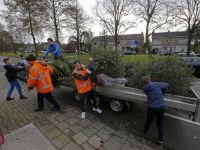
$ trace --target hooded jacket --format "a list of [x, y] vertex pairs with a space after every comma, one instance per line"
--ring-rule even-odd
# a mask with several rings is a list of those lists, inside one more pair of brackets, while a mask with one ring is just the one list
[[59, 45], [57, 43], [53, 43], [53, 45], [49, 45], [46, 52], [44, 56], [45, 58], [48, 54], [50, 50], [54, 56], [54, 57], [58, 57], [62, 56], [62, 54], [59, 48]]
[[16, 76], [18, 71], [19, 72], [23, 70], [25, 70], [25, 68], [16, 68], [11, 65], [6, 65], [2, 66], [6, 69], [5, 77], [6, 75], [8, 82], [12, 82], [16, 81]]
[[168, 84], [163, 82], [151, 82], [149, 83], [145, 85], [144, 84], [143, 90], [146, 95], [147, 95], [148, 99], [148, 107], [151, 108], [160, 108], [165, 107], [165, 104], [163, 96], [167, 93], [168, 88]]

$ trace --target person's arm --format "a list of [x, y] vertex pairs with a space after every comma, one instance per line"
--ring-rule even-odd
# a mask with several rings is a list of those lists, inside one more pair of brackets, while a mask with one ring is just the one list
[[48, 55], [49, 51], [49, 45], [47, 49], [47, 50], [44, 56], [42, 57], [44, 58]]
[[55, 54], [59, 51], [59, 45], [56, 43], [54, 43], [56, 47], [56, 50], [52, 53]]
[[163, 94], [163, 97], [167, 92], [169, 84], [167, 83], [161, 82], [157, 82], [157, 83], [161, 89], [161, 90]]
[[30, 67], [29, 74], [28, 83], [28, 87], [32, 88], [33, 86], [34, 88], [35, 84], [37, 81], [39, 77], [39, 75], [37, 71], [35, 69], [31, 68]]
[[10, 65], [11, 66], [6, 66], [8, 67], [4, 68], [10, 71], [17, 72], [19, 72], [26, 69], [24, 68], [16, 68]]
[[76, 79], [83, 81], [85, 81], [89, 78], [89, 74], [87, 72], [85, 76], [81, 75], [82, 74], [73, 73], [72, 76]]

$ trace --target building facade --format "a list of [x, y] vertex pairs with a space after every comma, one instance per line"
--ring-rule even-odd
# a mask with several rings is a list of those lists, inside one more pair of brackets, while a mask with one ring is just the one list
[[166, 32], [154, 33], [152, 35], [152, 50], [155, 49], [160, 52], [171, 51], [173, 51], [177, 53], [180, 52], [187, 51], [188, 35], [188, 33], [184, 31], [185, 32], [171, 32], [170, 31]]
[[[122, 50], [123, 51], [132, 51], [136, 49], [137, 47], [139, 50], [140, 51], [144, 51], [144, 47], [143, 49], [144, 43], [144, 37], [143, 32], [140, 34], [133, 34], [121, 35], [118, 40], [117, 45], [118, 45], [118, 49]], [[114, 40], [112, 36], [96, 36], [98, 37], [94, 37], [92, 41], [94, 47], [95, 46], [99, 48], [113, 48], [114, 50], [115, 45]], [[134, 45], [133, 43], [134, 40]]]

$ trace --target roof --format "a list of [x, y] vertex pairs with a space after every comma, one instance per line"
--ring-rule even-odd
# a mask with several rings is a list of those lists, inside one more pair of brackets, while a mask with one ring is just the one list
[[[139, 34], [130, 34], [120, 35], [119, 40], [131, 40], [140, 39], [144, 39], [144, 37], [143, 33]], [[103, 38], [107, 38], [104, 40], [109, 41], [113, 41], [113, 37], [111, 36], [97, 36], [93, 38], [93, 41], [101, 41], [105, 39]]]
[[188, 37], [188, 32], [183, 31], [181, 32], [166, 32], [154, 33], [152, 34], [152, 38], [165, 38], [170, 36], [171, 37]]

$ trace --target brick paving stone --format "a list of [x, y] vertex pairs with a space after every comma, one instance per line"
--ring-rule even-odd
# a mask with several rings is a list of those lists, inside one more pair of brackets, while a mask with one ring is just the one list
[[49, 117], [46, 119], [50, 120], [55, 118], [56, 116], [57, 115], [53, 115]]
[[77, 133], [83, 129], [85, 129], [81, 126], [70, 126], [69, 129], [75, 133]]
[[116, 132], [115, 130], [107, 126], [103, 128], [107, 129], [105, 130], [108, 130], [113, 133]]
[[83, 144], [82, 143], [82, 147], [86, 150], [97, 150], [95, 148], [88, 143], [87, 142]]
[[82, 150], [82, 148], [75, 143], [74, 142], [70, 142], [70, 143], [63, 147], [62, 150]]
[[86, 127], [90, 125], [91, 124], [93, 123], [89, 120], [87, 119], [83, 119], [78, 123], [84, 127]]
[[62, 122], [56, 125], [56, 127], [60, 129], [62, 131], [70, 126], [69, 124], [65, 122]]
[[105, 125], [97, 121], [95, 123], [91, 124], [91, 126], [99, 130], [105, 126]]
[[130, 138], [130, 137], [126, 140], [129, 142], [141, 148], [143, 146], [142, 142], [138, 142], [140, 141], [133, 139], [135, 138]]
[[66, 135], [63, 134], [59, 136], [52, 141], [52, 142], [56, 147], [60, 149], [61, 148], [63, 147], [71, 141]]
[[46, 124], [44, 125], [39, 127], [40, 131], [43, 133], [45, 133], [49, 131], [54, 128], [56, 127], [51, 124]]
[[62, 132], [56, 128], [55, 128], [50, 131], [46, 133], [45, 134], [45, 135], [50, 141], [62, 134]]
[[61, 122], [67, 119], [68, 118], [64, 115], [60, 115], [59, 117], [56, 117], [56, 120], [60, 122]]
[[73, 111], [69, 111], [64, 114], [66, 115], [64, 116], [71, 117], [77, 114], [77, 113]]
[[120, 150], [122, 146], [122, 144], [112, 138], [109, 139], [109, 140], [105, 142], [104, 147], [109, 150]]
[[88, 141], [88, 143], [92, 145], [93, 147], [98, 148], [99, 147], [101, 143], [100, 142], [102, 139], [99, 137], [95, 135], [91, 137]]
[[127, 140], [128, 136], [124, 134], [119, 132], [118, 130], [117, 132], [115, 132], [112, 136], [112, 138], [121, 143], [124, 144], [125, 141]]
[[49, 120], [53, 125], [57, 125], [59, 123], [56, 119], [53, 119]]
[[98, 132], [95, 134], [104, 140], [106, 140], [111, 136], [112, 132], [109, 131], [103, 128]]
[[66, 129], [62, 132], [68, 136], [66, 137], [72, 138], [70, 137], [74, 136], [74, 132], [70, 131], [72, 130]]
[[121, 150], [140, 150], [140, 148], [127, 141], [126, 141], [122, 147]]
[[153, 150], [155, 149], [148, 147], [150, 146], [144, 145], [143, 145], [141, 150]]
[[78, 133], [72, 137], [73, 140], [80, 145], [84, 143], [84, 142], [88, 140], [88, 137], [81, 132]]
[[89, 137], [93, 136], [97, 131], [98, 133], [98, 130], [90, 126], [89, 126], [83, 130], [82, 131], [83, 133]]
[[70, 117], [72, 118], [68, 118], [66, 121], [70, 124], [72, 125], [80, 121], [79, 119], [75, 117]]

